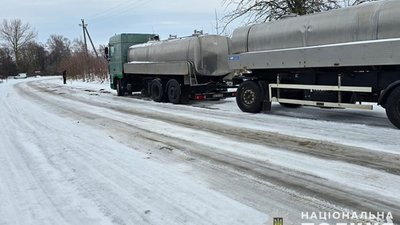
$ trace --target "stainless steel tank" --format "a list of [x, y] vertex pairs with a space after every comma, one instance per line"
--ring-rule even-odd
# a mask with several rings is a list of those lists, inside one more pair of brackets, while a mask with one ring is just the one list
[[319, 13], [295, 17], [238, 28], [233, 32], [231, 53], [236, 54], [246, 52], [303, 47], [361, 41], [394, 38], [400, 37], [400, 0], [388, 0], [364, 4], [353, 7], [345, 8]]
[[230, 45], [230, 39], [224, 36], [212, 35], [202, 35], [200, 36], [194, 36], [178, 39], [155, 42], [131, 46], [128, 55], [128, 63], [131, 62], [165, 63], [172, 62], [192, 62], [197, 75], [208, 76], [224, 76], [231, 72], [228, 66], [228, 57]]

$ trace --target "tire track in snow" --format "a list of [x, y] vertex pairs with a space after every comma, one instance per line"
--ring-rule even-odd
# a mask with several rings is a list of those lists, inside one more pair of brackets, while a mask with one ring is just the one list
[[[105, 218], [100, 216], [95, 219], [93, 217], [98, 216], [97, 212], [88, 212], [85, 206], [90, 206], [90, 202], [86, 199], [75, 196], [75, 198], [69, 198], [74, 191], [73, 187], [63, 180], [58, 172], [52, 169], [52, 165], [49, 165], [49, 158], [43, 157], [43, 148], [40, 141], [35, 133], [36, 128], [32, 126], [30, 119], [25, 110], [18, 104], [12, 105], [6, 100], [2, 106], [6, 108], [5, 111], [9, 112], [8, 119], [1, 121], [2, 131], [2, 135], [12, 137], [12, 140], [7, 138], [0, 149], [2, 159], [6, 161], [0, 165], [0, 177], [7, 178], [1, 182], [3, 187], [0, 196], [4, 194], [9, 201], [2, 202], [1, 205], [7, 207], [5, 211], [0, 211], [5, 224], [27, 224], [27, 220], [32, 224], [40, 221], [40, 224], [47, 225], [58, 224], [62, 225], [71, 224], [112, 224]], [[27, 145], [27, 139], [32, 141]]]
[[[22, 110], [16, 110], [27, 115], [22, 121], [20, 115], [14, 117], [17, 121], [12, 123], [13, 127], [8, 126], [11, 130], [22, 129], [24, 136], [16, 138], [17, 143], [29, 143], [29, 146], [9, 144], [13, 156], [21, 156], [25, 160], [9, 159], [16, 165], [28, 166], [26, 170], [18, 170], [16, 176], [21, 179], [10, 178], [11, 181], [18, 180], [17, 187], [31, 187], [25, 179], [38, 181], [38, 191], [27, 190], [25, 194], [19, 191], [21, 204], [25, 203], [29, 206], [33, 202], [42, 200], [44, 213], [39, 210], [37, 214], [43, 218], [32, 218], [21, 216], [21, 225], [31, 221], [38, 224], [170, 224], [260, 224], [268, 216], [201, 185], [196, 185], [191, 180], [167, 166], [165, 168], [159, 163], [150, 162], [145, 159], [140, 159], [143, 154], [138, 153], [114, 141], [98, 141], [92, 133], [97, 134], [91, 129], [77, 129], [78, 125], [61, 122], [64, 126], [59, 125], [59, 115], [54, 116], [46, 111], [39, 110], [32, 104], [26, 104], [29, 108], [24, 108], [24, 103], [18, 102], [16, 105]], [[86, 121], [95, 123], [96, 118], [90, 116], [85, 118], [78, 114], [70, 115], [60, 113], [64, 116], [77, 117]], [[42, 117], [28, 116], [30, 108], [35, 112], [44, 112]], [[78, 134], [68, 133], [69, 130], [77, 131], [89, 131], [90, 135], [82, 132]], [[26, 213], [36, 214], [35, 209], [29, 208]], [[9, 165], [0, 165], [6, 171], [10, 171]], [[245, 216], [233, 215], [233, 211], [246, 214]], [[6, 218], [20, 218], [14, 215], [5, 214]], [[5, 187], [8, 192], [13, 187]], [[15, 224], [12, 220], [5, 224]], [[133, 162], [141, 165], [133, 166]], [[141, 167], [144, 171], [136, 171]], [[42, 106], [48, 103], [40, 102]], [[143, 207], [150, 207], [150, 211]], [[101, 131], [99, 135], [105, 135]], [[60, 216], [55, 212], [60, 212]], [[4, 110], [8, 112], [13, 110]]]
[[[211, 151], [209, 147], [179, 139], [171, 139], [171, 137], [154, 133], [149, 130], [142, 130], [142, 137], [150, 139], [176, 147], [178, 149], [183, 149], [196, 156], [213, 162], [212, 164], [221, 165], [251, 176], [268, 181], [274, 181], [277, 186], [284, 186], [294, 190], [298, 190], [309, 195], [317, 195], [324, 199], [350, 206], [357, 209], [380, 209], [387, 208], [394, 212], [400, 212], [395, 203], [391, 203], [368, 195], [368, 193], [357, 193], [357, 190], [345, 189], [342, 187], [335, 187], [335, 185], [323, 179], [294, 171], [287, 171], [287, 168], [269, 164], [262, 161], [256, 163], [254, 160], [244, 159], [241, 157], [218, 153], [218, 149]], [[277, 147], [291, 147], [297, 152], [296, 148], [303, 147], [305, 152], [300, 152], [310, 154], [306, 150], [318, 147], [325, 147], [325, 143], [312, 141], [314, 142], [304, 144], [296, 138], [286, 136], [278, 138], [279, 141], [272, 142], [277, 136], [271, 133], [269, 137], [265, 132], [256, 132], [246, 129], [234, 128], [228, 129], [202, 121], [199, 128], [197, 123], [193, 125], [193, 121], [187, 121], [170, 117], [170, 115], [161, 116], [157, 114], [122, 108], [114, 105], [104, 105], [104, 103], [92, 102], [67, 95], [63, 95], [62, 98], [66, 97], [76, 102], [80, 102], [84, 104], [115, 111], [119, 113], [167, 122], [173, 124], [203, 131], [213, 133], [246, 142], [263, 141], [267, 136], [267, 141], [260, 143], [263, 145]], [[47, 99], [36, 94], [36, 98], [45, 101], [49, 104], [71, 112], [87, 118], [87, 122], [96, 125], [93, 118], [106, 122], [116, 129], [122, 127], [126, 127], [126, 131], [132, 130], [129, 123], [111, 119], [105, 116], [90, 113], [90, 111], [85, 111], [82, 107], [78, 109], [73, 107], [63, 106], [54, 101]], [[54, 99], [59, 98], [58, 94], [44, 89], [44, 91], [53, 95]], [[343, 151], [351, 151], [353, 147], [345, 146], [341, 146]], [[41, 93], [44, 88], [32, 86]], [[286, 138], [293, 139], [288, 142], [283, 142]], [[353, 159], [348, 162], [357, 164]], [[396, 173], [396, 170], [390, 170], [391, 173]], [[389, 168], [379, 168], [386, 171]], [[248, 135], [243, 137], [243, 132]], [[365, 154], [365, 150], [359, 152]], [[331, 159], [331, 155], [325, 157]], [[140, 130], [138, 127], [133, 130]], [[257, 135], [255, 140], [253, 135]]]
[[[391, 173], [396, 175], [400, 174], [400, 154], [394, 154], [386, 152], [373, 151], [368, 149], [324, 141], [304, 138], [271, 132], [254, 130], [225, 124], [220, 124], [215, 121], [210, 121], [204, 117], [197, 121], [183, 116], [178, 117], [174, 114], [166, 114], [138, 109], [102, 102], [96, 102], [70, 95], [62, 95], [62, 98], [66, 98], [84, 103], [90, 105], [104, 108], [108, 108], [129, 115], [136, 115], [141, 117], [164, 121], [174, 124], [226, 136], [232, 139], [239, 140], [251, 143], [255, 143], [276, 148], [280, 148], [294, 152], [306, 154], [325, 159], [342, 161]], [[54, 95], [59, 96], [55, 91], [50, 91], [46, 88], [36, 85], [34, 81], [28, 84], [38, 90], [46, 92]]]

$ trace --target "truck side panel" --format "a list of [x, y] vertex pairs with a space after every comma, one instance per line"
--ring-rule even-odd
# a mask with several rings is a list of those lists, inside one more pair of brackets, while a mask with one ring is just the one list
[[278, 69], [301, 68], [335, 67], [366, 66], [400, 65], [400, 38], [395, 39], [389, 39], [369, 41], [355, 42], [340, 44], [286, 49], [250, 52], [239, 54], [234, 54], [229, 57], [229, 65], [231, 69]]

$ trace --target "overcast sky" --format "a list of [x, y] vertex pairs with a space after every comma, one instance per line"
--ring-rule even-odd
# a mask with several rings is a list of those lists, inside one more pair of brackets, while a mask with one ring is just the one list
[[201, 29], [208, 33], [216, 33], [215, 22], [215, 9], [220, 18], [226, 10], [222, 4], [222, 0], [204, 0], [200, 1], [188, 0], [15, 0], [11, 1], [7, 0], [0, 0], [1, 8], [1, 20], [17, 18], [21, 19], [25, 23], [27, 22], [38, 31], [38, 42], [45, 43], [52, 34], [62, 35], [72, 40], [76, 38], [82, 38], [82, 28], [77, 24], [81, 23], [81, 19], [85, 19], [91, 36], [96, 45], [101, 44], [107, 44], [110, 36], [119, 33], [159, 33], [162, 39], [167, 39], [169, 34], [175, 34], [179, 36], [190, 35], [194, 29]]

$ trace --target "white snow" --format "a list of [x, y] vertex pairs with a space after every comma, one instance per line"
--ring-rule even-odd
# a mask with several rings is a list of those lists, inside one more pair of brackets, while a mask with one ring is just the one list
[[[24, 99], [13, 88], [14, 80], [0, 86], [0, 96], [1, 102], [0, 115], [2, 116], [0, 134], [0, 224], [52, 224], [171, 224], [261, 224], [268, 220], [268, 215], [253, 209], [208, 188], [184, 173], [178, 168], [157, 162], [147, 160], [146, 155], [119, 143], [103, 132], [59, 115], [54, 115], [41, 106]], [[93, 87], [93, 85], [85, 84], [81, 88]]]
[[[286, 109], [274, 104], [272, 114], [247, 114], [240, 111], [232, 98], [218, 102], [199, 102], [188, 105], [175, 105], [167, 103], [158, 103], [129, 97], [117, 98], [107, 83], [89, 83], [70, 81], [63, 86], [59, 78], [42, 78], [8, 81], [0, 84], [0, 112], [1, 118], [0, 128], [0, 224], [199, 224], [264, 224], [271, 219], [268, 212], [258, 210], [214, 189], [204, 180], [196, 180], [188, 173], [191, 169], [175, 163], [165, 163], [161, 160], [150, 160], [145, 151], [116, 140], [110, 130], [102, 130], [70, 117], [68, 111], [84, 112], [93, 117], [93, 121], [103, 122], [98, 118], [106, 117], [115, 121], [121, 121], [128, 126], [153, 135], [207, 148], [212, 153], [250, 161], [257, 165], [267, 165], [312, 176], [336, 184], [344, 190], [351, 190], [391, 201], [395, 204], [400, 202], [400, 176], [388, 172], [346, 162], [326, 159], [302, 153], [288, 151], [227, 137], [222, 133], [218, 134], [205, 130], [143, 116], [148, 112], [157, 115], [168, 115], [200, 123], [210, 123], [220, 127], [239, 128], [262, 132], [270, 132], [314, 140], [359, 147], [367, 152], [391, 153], [395, 156], [400, 155], [400, 132], [387, 121], [384, 111], [377, 105], [373, 111], [341, 110], [327, 110], [304, 107], [300, 109]], [[65, 110], [54, 109], [44, 102], [31, 100], [22, 94], [18, 86], [25, 88], [46, 99], [66, 106]], [[26, 82], [34, 82], [59, 95], [48, 95], [30, 87]], [[135, 110], [136, 114], [115, 110], [118, 106], [128, 110]], [[72, 98], [62, 98], [63, 95], [71, 95], [84, 101], [76, 101]], [[132, 133], [132, 143], [141, 134]], [[143, 148], [150, 149], [155, 146], [143, 144]], [[86, 100], [95, 104], [85, 104]]]

